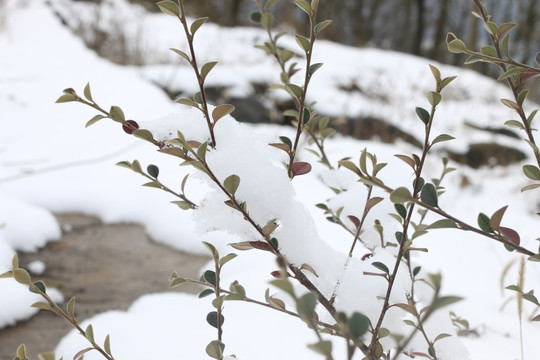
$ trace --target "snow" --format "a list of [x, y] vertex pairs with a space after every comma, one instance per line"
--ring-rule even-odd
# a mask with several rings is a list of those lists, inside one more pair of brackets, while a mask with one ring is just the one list
[[[226, 197], [202, 173], [194, 173], [188, 180], [185, 193], [201, 207], [195, 212], [183, 212], [168, 203], [174, 199], [168, 194], [140, 186], [145, 179], [113, 164], [120, 161], [138, 159], [143, 165], [158, 164], [162, 183], [177, 184], [191, 168], [179, 167], [176, 160], [155, 152], [152, 146], [124, 135], [117, 124], [106, 119], [84, 130], [84, 123], [96, 113], [78, 104], [53, 104], [63, 88], [72, 87], [80, 93], [89, 80], [94, 98], [103, 106], [117, 105], [161, 141], [177, 137], [178, 129], [190, 140], [205, 141], [208, 137], [207, 126], [199, 111], [171, 102], [151, 80], [189, 94], [197, 90], [191, 73], [167, 47], [186, 48], [178, 24], [171, 17], [155, 14], [147, 15], [119, 0], [108, 10], [126, 17], [137, 16], [144, 31], [127, 29], [128, 34], [142, 34], [141, 46], [162, 64], [126, 68], [99, 58], [59, 22], [44, 1], [9, 2], [6, 28], [0, 34], [0, 128], [0, 273], [9, 269], [14, 251], [34, 251], [62, 236], [52, 212], [76, 212], [97, 216], [106, 222], [135, 222], [143, 224], [153, 240], [193, 253], [207, 253], [200, 241], [212, 242], [223, 255], [234, 250], [226, 244], [260, 238], [239, 213], [222, 204]], [[295, 265], [310, 264], [320, 277], [305, 273], [327, 295], [337, 291], [336, 307], [349, 313], [360, 310], [375, 323], [386, 287], [385, 279], [361, 274], [377, 270], [370, 264], [376, 260], [390, 266], [395, 262], [391, 249], [376, 248], [368, 262], [359, 259], [380, 241], [372, 225], [377, 218], [383, 223], [386, 240], [391, 239], [399, 224], [388, 215], [394, 207], [387, 199], [376, 206], [367, 218], [363, 237], [368, 247], [358, 246], [351, 262], [345, 265], [352, 238], [346, 231], [325, 220], [325, 213], [313, 205], [327, 201], [333, 211], [343, 207], [342, 215], [362, 216], [366, 190], [346, 168], [328, 170], [301, 146], [298, 159], [313, 164], [312, 173], [289, 180], [282, 164], [287, 161], [284, 152], [266, 145], [284, 135], [293, 138], [293, 129], [270, 125], [247, 126], [226, 115], [216, 126], [217, 149], [208, 151], [207, 161], [220, 181], [235, 173], [241, 179], [236, 198], [247, 203], [250, 216], [262, 225], [275, 218], [280, 225], [273, 235], [279, 239], [280, 249]], [[499, 278], [506, 264], [517, 257], [498, 245], [467, 232], [436, 230], [415, 240], [415, 246], [429, 248], [429, 253], [416, 252], [413, 258], [424, 273], [443, 273], [442, 295], [460, 295], [466, 299], [435, 314], [426, 325], [430, 334], [455, 333], [447, 313], [451, 310], [469, 321], [480, 337], [453, 337], [437, 342], [436, 348], [442, 359], [470, 359], [518, 358], [519, 350], [518, 324], [514, 302], [499, 310], [504, 300], [514, 294], [501, 293]], [[413, 134], [423, 134], [423, 126], [414, 112], [415, 106], [429, 107], [424, 95], [435, 86], [425, 59], [374, 49], [357, 49], [321, 41], [316, 45], [315, 62], [325, 62], [310, 84], [310, 101], [318, 101], [314, 109], [326, 115], [383, 118]], [[110, 311], [91, 318], [99, 344], [110, 333], [115, 357], [141, 359], [162, 357], [203, 358], [205, 345], [217, 335], [204, 319], [212, 308], [208, 298], [202, 300], [188, 294], [147, 294], [135, 302], [127, 312]], [[505, 205], [510, 205], [503, 223], [520, 231], [523, 246], [534, 249], [536, 192], [518, 193], [526, 183], [519, 164], [506, 167], [474, 170], [462, 166], [443, 181], [447, 193], [440, 198], [441, 208], [473, 225], [479, 212], [490, 214]], [[528, 146], [517, 140], [471, 130], [463, 124], [468, 121], [481, 126], [499, 126], [513, 115], [497, 99], [511, 97], [505, 88], [473, 72], [437, 64], [444, 76], [459, 76], [443, 93], [443, 101], [437, 111], [433, 134], [449, 133], [458, 139], [440, 146], [462, 151], [472, 142], [494, 141], [528, 151]], [[243, 359], [312, 358], [314, 353], [304, 345], [316, 342], [314, 334], [299, 320], [257, 306], [236, 302], [225, 303], [225, 352]], [[199, 30], [196, 43], [200, 62], [220, 60], [208, 78], [208, 84], [225, 86], [235, 94], [250, 94], [252, 83], [277, 81], [278, 70], [272, 60], [250, 45], [264, 41], [264, 33], [254, 29], [229, 29], [208, 23]], [[409, 186], [413, 178], [409, 167], [393, 156], [418, 150], [404, 143], [389, 145], [337, 136], [327, 141], [327, 154], [333, 163], [349, 155], [355, 163], [364, 147], [388, 165], [379, 175], [390, 187]], [[237, 279], [253, 298], [262, 299], [276, 265], [272, 255], [251, 250], [225, 265], [222, 280], [225, 285]], [[37, 311], [28, 306], [37, 300], [25, 287], [10, 280], [0, 279], [0, 300], [0, 328], [31, 316]], [[71, 332], [59, 343], [55, 354], [69, 358], [86, 346], [82, 337]], [[525, 357], [532, 357], [540, 351], [538, 326], [524, 321]], [[53, 7], [76, 22], [75, 14], [88, 17], [88, 4], [53, 0]], [[411, 287], [407, 269], [402, 268], [390, 302], [403, 304]], [[404, 312], [392, 309], [383, 324], [405, 335], [411, 330], [403, 325]], [[435, 158], [428, 158], [425, 179], [439, 176], [443, 165]], [[525, 289], [530, 289], [539, 279], [538, 267], [528, 265]], [[344, 358], [344, 343], [334, 339], [334, 358]], [[426, 345], [417, 335], [409, 348], [425, 352]], [[419, 287], [418, 298], [426, 304], [432, 295], [427, 288]], [[295, 39], [285, 36], [282, 45], [296, 51]], [[505, 285], [514, 283], [518, 271], [511, 271]], [[347, 92], [342, 88], [354, 84], [363, 91]], [[462, 177], [467, 177], [471, 185], [461, 189]], [[270, 290], [293, 307], [284, 294]], [[393, 346], [393, 340], [387, 336], [382, 345]], [[337, 196], [327, 186], [343, 190]], [[88, 353], [86, 359], [100, 358], [98, 354]], [[527, 303], [526, 315], [536, 310]], [[426, 223], [439, 219], [430, 213]], [[115, 18], [104, 16], [105, 26]], [[321, 319], [329, 318], [320, 308]], [[61, 295], [52, 289], [59, 302]], [[373, 196], [385, 196], [379, 190]]]

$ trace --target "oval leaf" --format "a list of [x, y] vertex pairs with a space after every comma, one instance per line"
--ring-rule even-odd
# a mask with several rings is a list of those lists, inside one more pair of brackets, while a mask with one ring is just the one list
[[411, 200], [412, 196], [410, 192], [407, 188], [403, 187], [400, 187], [396, 189], [390, 194], [390, 200], [394, 203], [403, 203]]
[[291, 167], [291, 171], [294, 177], [295, 176], [306, 174], [310, 172], [312, 168], [310, 164], [306, 162], [294, 162]]
[[218, 106], [212, 111], [212, 117], [215, 123], [223, 117], [233, 112], [235, 108], [233, 105], [227, 104], [223, 104]]
[[434, 185], [430, 183], [426, 183], [422, 189], [421, 194], [421, 200], [428, 205], [432, 206], [433, 207], [438, 207], [438, 203], [437, 192]]
[[224, 182], [223, 181], [223, 186], [231, 195], [235, 194], [239, 186], [240, 182], [240, 177], [236, 175], [233, 174], [226, 178]]

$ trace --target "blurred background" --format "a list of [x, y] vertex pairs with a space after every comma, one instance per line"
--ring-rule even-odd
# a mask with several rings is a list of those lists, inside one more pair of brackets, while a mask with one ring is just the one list
[[[461, 67], [466, 57], [448, 52], [446, 48], [445, 39], [447, 33], [452, 32], [465, 41], [470, 49], [477, 49], [489, 43], [480, 20], [470, 15], [475, 6], [472, 0], [333, 0], [320, 2], [319, 19], [334, 19], [333, 26], [322, 34], [323, 38], [348, 45], [362, 47], [372, 47], [408, 53]], [[484, 3], [496, 23], [516, 23], [520, 25], [512, 32], [511, 52], [517, 61], [534, 64], [540, 38], [540, 0], [485, 0]], [[185, 2], [188, 13], [196, 17], [209, 16], [211, 21], [224, 26], [255, 26], [249, 19], [249, 14], [257, 8], [254, 0], [198, 0]], [[99, 36], [86, 36], [87, 45], [95, 49], [99, 54], [119, 63], [134, 62], [133, 65], [139, 65], [137, 57], [114, 55], [108, 45], [113, 42], [119, 44], [118, 34], [104, 33]], [[298, 8], [291, 11], [289, 0], [278, 2], [273, 9], [276, 19], [276, 24], [297, 29], [300, 33], [308, 26], [306, 18]], [[470, 67], [490, 77], [497, 77], [499, 73], [495, 67], [477, 63]], [[132, 3], [140, 4], [150, 11], [159, 11], [155, 4], [159, 0], [128, 0]], [[531, 99], [539, 100], [539, 81], [530, 81], [529, 86]], [[107, 0], [72, 0], [106, 4]], [[116, 37], [112, 42], [107, 40], [111, 37]], [[99, 12], [95, 12], [96, 19], [100, 16]]]

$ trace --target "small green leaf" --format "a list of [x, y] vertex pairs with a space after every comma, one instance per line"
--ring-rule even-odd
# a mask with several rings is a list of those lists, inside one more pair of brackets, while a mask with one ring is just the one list
[[226, 178], [224, 182], [223, 181], [223, 186], [228, 193], [232, 195], [234, 195], [236, 192], [239, 186], [240, 182], [240, 177], [236, 175], [233, 174]]
[[[51, 352], [46, 352], [48, 353], [42, 353], [38, 354], [38, 360], [56, 360], [55, 354]], [[62, 360], [62, 359], [63, 358], [59, 359]]]
[[205, 280], [209, 283], [214, 286], [216, 286], [216, 274], [215, 272], [211, 270], [206, 270], [203, 275]]
[[25, 285], [30, 285], [31, 281], [31, 277], [27, 271], [21, 268], [17, 268], [13, 270], [13, 276], [17, 282], [18, 282]]
[[179, 285], [187, 282], [187, 280], [183, 278], [177, 277], [173, 279], [172, 279], [169, 284], [170, 288], [173, 288]]
[[221, 267], [236, 257], [237, 257], [237, 254], [231, 253], [223, 257], [219, 260], [219, 263], [220, 267]]
[[110, 335], [107, 335], [104, 341], [104, 349], [107, 354], [111, 355], [110, 340]]
[[220, 359], [223, 358], [223, 353], [225, 346], [225, 344], [224, 344], [218, 340], [214, 340], [208, 344], [205, 350], [208, 355], [212, 358], [216, 359]]
[[478, 216], [478, 224], [481, 230], [485, 232], [492, 233], [493, 233], [493, 230], [491, 226], [490, 225], [490, 218], [486, 215], [484, 213], [480, 213]]
[[405, 219], [407, 215], [407, 212], [406, 207], [399, 203], [395, 203], [394, 206], [394, 207], [401, 218]]
[[160, 8], [162, 12], [168, 15], [175, 16], [180, 16], [180, 10], [178, 6], [175, 2], [171, 1], [162, 1], [155, 4]]
[[235, 106], [228, 104], [223, 104], [214, 108], [212, 112], [212, 117], [215, 123], [222, 118], [227, 115], [231, 113], [235, 110]]
[[402, 303], [392, 305], [398, 307], [407, 312], [413, 315], [413, 316], [417, 316], [418, 315], [417, 311], [415, 307], [408, 304]]
[[282, 279], [278, 279], [270, 281], [270, 283], [285, 292], [293, 296], [294, 296], [294, 290], [292, 285], [288, 279], [284, 278]]
[[441, 90], [447, 86], [449, 84], [455, 79], [456, 79], [456, 76], [452, 76], [445, 78], [441, 81], [440, 90]]
[[454, 137], [446, 134], [440, 134], [442, 135], [438, 135], [432, 142], [431, 145], [433, 145], [437, 143], [451, 140], [455, 139]]
[[517, 128], [523, 130], [525, 129], [523, 125], [520, 121], [514, 120], [509, 120], [504, 123], [504, 124], [510, 127], [511, 127]]
[[298, 99], [299, 99], [302, 97], [303, 93], [303, 89], [300, 87], [294, 84], [289, 83], [285, 85], [287, 91], [293, 96]]
[[449, 337], [453, 336], [451, 335], [446, 333], [442, 333], [438, 335], [437, 335], [435, 339], [433, 340], [433, 344], [439, 340]]
[[435, 66], [431, 64], [429, 64], [430, 69], [437, 83], [438, 84], [441, 80], [441, 74], [438, 68]]
[[292, 148], [292, 142], [288, 137], [284, 136], [280, 136], [279, 139], [290, 148]]
[[177, 205], [180, 209], [184, 210], [188, 210], [192, 208], [192, 206], [189, 202], [183, 201], [173, 201], [170, 203]]
[[204, 17], [196, 19], [192, 24], [191, 23], [190, 30], [192, 35], [194, 35], [199, 28], [208, 20], [208, 17]]
[[262, 26], [265, 30], [270, 30], [273, 25], [274, 21], [274, 17], [272, 13], [268, 12], [267, 12], [263, 14], [260, 22]]
[[456, 38], [448, 43], [447, 46], [449, 51], [453, 53], [462, 53], [466, 51], [467, 49], [465, 43], [461, 40]]
[[189, 106], [194, 107], [198, 109], [199, 109], [199, 104], [196, 102], [188, 98], [179, 98], [181, 99], [176, 100], [176, 104], [177, 103]]
[[391, 273], [390, 272], [387, 266], [384, 264], [380, 262], [373, 262], [372, 265], [378, 269], [386, 273], [387, 274]]
[[94, 342], [94, 334], [92, 324], [88, 325], [85, 331], [85, 336], [90, 342]]
[[316, 64], [312, 64], [309, 68], [309, 69], [308, 73], [310, 77], [311, 76], [321, 67], [322, 67], [323, 63], [314, 63]]
[[207, 142], [204, 142], [198, 147], [197, 152], [197, 156], [203, 161], [207, 160], [206, 159], [206, 156], [208, 144]]
[[63, 95], [62, 95], [57, 99], [55, 103], [63, 103], [77, 101], [77, 97], [73, 95], [69, 94], [65, 94]]
[[517, 101], [520, 107], [521, 106], [522, 106], [524, 101], [526, 98], [529, 92], [529, 90], [528, 89], [524, 89], [518, 94], [518, 98]]
[[497, 80], [502, 80], [506, 79], [510, 77], [517, 77], [521, 75], [525, 70], [519, 67], [509, 67], [509, 69], [505, 72], [499, 76]]
[[261, 21], [262, 15], [259, 11], [255, 11], [250, 14], [250, 20], [255, 23], [260, 23]]
[[519, 292], [519, 293], [523, 293], [522, 289], [519, 286], [515, 285], [511, 285], [504, 288], [506, 289]]
[[484, 23], [484, 28], [492, 35], [496, 35], [498, 30], [497, 26], [495, 23], [488, 21]]
[[213, 289], [206, 289], [202, 291], [201, 291], [198, 296], [199, 298], [203, 298], [216, 293], [215, 292]]
[[102, 115], [96, 115], [86, 123], [85, 127], [88, 127], [94, 124], [100, 120], [106, 117]]
[[[219, 328], [219, 325], [223, 325], [224, 321], [224, 317], [222, 314], [218, 314], [216, 311], [212, 311], [207, 314], [207, 318], [206, 319], [208, 323], [212, 326], [216, 328]], [[218, 320], [219, 318], [219, 322], [218, 324]]]
[[109, 113], [109, 117], [113, 120], [117, 122], [124, 123], [125, 121], [125, 116], [121, 108], [117, 106], [111, 106]]
[[301, 35], [297, 34], [296, 37], [296, 41], [303, 50], [307, 53], [309, 50], [311, 46], [311, 43], [309, 39]]
[[174, 48], [170, 48], [170, 50], [171, 50], [182, 57], [187, 61], [190, 63], [191, 63], [191, 60], [188, 55], [184, 52], [178, 49]]
[[523, 171], [525, 175], [529, 178], [533, 180], [540, 180], [540, 169], [534, 165], [526, 165], [524, 166], [523, 167]]
[[311, 12], [312, 10], [311, 5], [306, 1], [302, 0], [301, 0], [294, 1], [295, 6], [296, 5], [310, 16], [311, 16]]
[[27, 360], [26, 347], [24, 344], [21, 344], [17, 349], [17, 356], [22, 360]]
[[413, 198], [410, 192], [407, 188], [403, 187], [400, 187], [396, 189], [390, 194], [390, 200], [394, 203], [404, 203], [409, 201]]
[[33, 284], [37, 289], [37, 290], [30, 286], [29, 290], [34, 293], [38, 293], [39, 294], [40, 292], [44, 294], [46, 294], [46, 287], [43, 281], [40, 280], [40, 281], [33, 282]]
[[74, 318], [75, 304], [76, 298], [74, 295], [68, 302], [66, 309], [67, 309], [67, 313], [72, 319]]
[[[205, 79], [208, 74], [213, 68], [217, 63], [217, 62], [213, 61], [215, 62], [209, 62], [203, 65], [201, 69], [201, 76], [203, 80]], [[202, 98], [201, 96], [201, 101], [199, 101], [196, 99], [197, 102], [202, 103]]]
[[423, 123], [426, 125], [429, 123], [430, 119], [430, 115], [428, 111], [422, 108], [418, 107], [417, 106], [415, 110], [416, 112], [416, 113]]
[[147, 171], [151, 177], [156, 178], [158, 177], [159, 173], [159, 168], [155, 165], [151, 164], [147, 166]]
[[297, 308], [298, 313], [304, 317], [304, 319], [308, 320], [313, 318], [315, 312], [315, 308], [317, 304], [316, 296], [310, 292], [305, 294], [298, 299]]
[[332, 20], [326, 20], [319, 23], [314, 27], [315, 33], [317, 35], [323, 30], [331, 24], [332, 24]]
[[204, 241], [202, 241], [203, 246], [204, 245], [214, 258], [215, 259], [219, 258], [219, 254], [215, 246], [208, 242]]
[[427, 230], [431, 229], [450, 228], [457, 228], [457, 226], [455, 222], [451, 220], [447, 219], [442, 219], [440, 220], [439, 220], [426, 227]]
[[427, 98], [429, 102], [432, 106], [437, 106], [440, 102], [442, 98], [441, 94], [436, 92], [431, 91], [427, 93]]
[[484, 55], [491, 56], [489, 57], [499, 58], [497, 51], [493, 46], [488, 45], [481, 47], [481, 53]]
[[332, 350], [332, 342], [328, 340], [321, 340], [320, 342], [313, 344], [308, 344], [307, 347], [312, 350], [318, 353], [327, 357], [327, 358], [331, 358]]
[[339, 165], [350, 170], [359, 175], [360, 174], [360, 170], [353, 162], [346, 160], [342, 160], [338, 161], [338, 163]]
[[353, 338], [357, 339], [361, 337], [368, 331], [370, 326], [370, 322], [368, 318], [364, 315], [357, 312], [354, 312], [348, 321], [347, 325], [349, 332]]
[[517, 24], [509, 23], [504, 23], [500, 25], [497, 30], [497, 37], [500, 38], [507, 34], [507, 33], [515, 27], [517, 26]]
[[509, 34], [506, 34], [502, 39], [501, 44], [501, 48], [503, 53], [506, 57], [510, 57], [509, 54]]
[[519, 111], [521, 108], [518, 104], [510, 100], [506, 99], [501, 99], [500, 101], [505, 105], [510, 108], [516, 111]]
[[93, 102], [92, 96], [91, 93], [90, 85], [88, 82], [84, 89], [83, 93], [86, 99], [92, 102]]
[[49, 304], [44, 302], [39, 301], [41, 302], [36, 302], [31, 305], [31, 307], [44, 310], [53, 311], [54, 311], [53, 307]]
[[537, 114], [538, 110], [533, 110], [529, 115], [527, 118], [527, 121], [530, 126], [532, 122], [536, 114]]
[[431, 310], [433, 311], [440, 308], [444, 307], [457, 302], [463, 300], [463, 298], [458, 296], [443, 296], [436, 299], [431, 306]]
[[430, 183], [426, 183], [422, 189], [421, 194], [421, 200], [428, 205], [432, 206], [433, 207], [438, 207], [438, 199], [437, 192], [434, 185]]

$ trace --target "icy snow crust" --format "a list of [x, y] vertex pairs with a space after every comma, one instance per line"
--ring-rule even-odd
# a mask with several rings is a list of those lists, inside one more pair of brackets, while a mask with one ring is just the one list
[[[205, 253], [200, 240], [214, 243], [222, 255], [232, 251], [227, 243], [259, 239], [239, 214], [223, 204], [225, 197], [199, 172], [190, 177], [185, 192], [201, 206], [193, 215], [169, 204], [171, 196], [139, 185], [145, 180], [130, 171], [113, 166], [118, 161], [138, 159], [144, 165], [152, 163], [161, 167], [160, 180], [167, 184], [178, 184], [188, 170], [174, 159], [155, 152], [152, 146], [124, 135], [115, 123], [105, 120], [84, 130], [84, 122], [96, 113], [78, 104], [54, 105], [62, 89], [73, 86], [79, 93], [89, 80], [94, 97], [102, 106], [120, 105], [128, 115], [161, 140], [174, 138], [179, 128], [188, 139], [207, 140], [206, 122], [197, 111], [175, 104], [146, 79], [159, 80], [176, 73], [175, 87], [190, 94], [196, 90], [194, 80], [187, 67], [166, 65], [131, 68], [111, 64], [92, 53], [54, 17], [42, 0], [23, 3], [8, 0], [9, 22], [0, 36], [0, 114], [0, 224], [0, 271], [9, 270], [14, 250], [35, 251], [48, 241], [60, 239], [60, 231], [51, 212], [78, 212], [97, 216], [107, 222], [131, 221], [143, 224], [154, 240], [194, 253]], [[313, 205], [327, 200], [333, 209], [344, 207], [342, 214], [361, 217], [366, 191], [349, 170], [328, 170], [302, 147], [297, 159], [313, 164], [313, 173], [289, 180], [283, 167], [284, 153], [267, 145], [282, 135], [293, 137], [292, 129], [268, 125], [246, 126], [227, 116], [216, 125], [217, 149], [209, 151], [206, 159], [220, 180], [234, 173], [242, 178], [236, 197], [246, 201], [250, 214], [261, 226], [275, 217], [280, 225], [274, 234], [287, 258], [298, 266], [308, 263], [320, 277], [307, 274], [327, 296], [337, 290], [337, 308], [346, 312], [361, 311], [376, 322], [386, 284], [382, 278], [362, 275], [364, 271], [375, 271], [372, 261], [393, 265], [393, 254], [378, 248], [368, 262], [359, 260], [369, 250], [358, 247], [350, 266], [343, 268], [352, 238], [348, 233], [325, 220], [322, 211]], [[429, 247], [429, 253], [417, 253], [414, 258], [425, 272], [443, 272], [443, 295], [461, 295], [467, 299], [441, 311], [426, 324], [429, 334], [455, 333], [447, 315], [450, 309], [468, 320], [482, 337], [446, 338], [435, 345], [441, 359], [487, 359], [519, 357], [518, 322], [513, 303], [498, 311], [504, 300], [500, 294], [499, 277], [505, 265], [515, 257], [491, 242], [463, 232], [440, 230], [415, 240], [416, 247]], [[425, 59], [372, 49], [356, 49], [320, 41], [314, 59], [325, 63], [312, 82], [309, 101], [317, 101], [316, 110], [332, 116], [375, 116], [384, 118], [412, 133], [423, 133], [422, 125], [414, 113], [415, 106], [429, 107], [424, 94], [435, 86]], [[188, 294], [143, 295], [127, 312], [110, 311], [90, 319], [100, 343], [109, 332], [117, 358], [204, 358], [204, 346], [216, 336], [204, 319], [212, 307], [207, 299], [201, 300]], [[524, 246], [534, 249], [537, 235], [531, 200], [535, 193], [519, 194], [520, 187], [527, 184], [518, 165], [501, 169], [459, 170], [445, 180], [446, 194], [439, 199], [442, 208], [473, 224], [479, 211], [490, 213], [509, 203], [504, 223], [519, 230]], [[244, 359], [309, 358], [317, 356], [304, 346], [317, 340], [300, 321], [249, 304], [226, 302], [225, 351]], [[459, 139], [447, 144], [461, 151], [474, 135], [474, 142], [493, 140], [528, 150], [525, 145], [493, 135], [479, 135], [462, 125], [472, 119], [479, 125], [498, 126], [513, 115], [496, 102], [509, 94], [503, 87], [472, 72], [438, 64], [444, 76], [459, 75], [444, 94], [432, 133], [448, 133]], [[231, 86], [230, 91], [248, 95], [251, 81], [276, 82], [278, 71], [270, 59], [249, 45], [263, 41], [265, 35], [255, 29], [225, 29], [209, 23], [198, 32], [197, 50], [201, 61], [221, 61], [208, 77], [209, 84]], [[328, 156], [334, 161], [350, 155], [355, 162], [364, 147], [388, 164], [380, 176], [391, 187], [411, 185], [411, 169], [392, 155], [417, 151], [405, 144], [385, 145], [336, 136], [327, 143]], [[276, 266], [271, 255], [250, 250], [226, 265], [223, 275], [223, 284], [236, 280], [246, 287], [249, 296], [261, 299]], [[143, 15], [136, 13], [147, 35], [143, 40], [153, 56], [162, 56], [168, 47], [185, 48], [177, 22], [163, 15]], [[15, 281], [2, 279], [0, 283], [0, 328], [32, 315], [28, 305], [37, 300]], [[370, 212], [363, 237], [371, 248], [379, 239], [371, 224], [378, 218], [385, 226], [385, 236], [391, 238], [399, 225], [387, 215], [394, 209], [387, 199]], [[55, 354], [69, 358], [86, 346], [83, 338], [71, 332], [58, 346]], [[525, 357], [540, 353], [539, 330], [525, 321]], [[404, 302], [410, 287], [406, 269], [401, 269], [391, 302]], [[383, 326], [397, 330], [406, 316], [395, 307], [389, 313]], [[442, 168], [438, 159], [428, 159], [425, 179], [438, 176]], [[538, 283], [538, 269], [531, 265], [527, 271], [527, 289]], [[55, 0], [52, 5], [87, 15], [70, 2]], [[356, 83], [365, 92], [347, 93], [339, 87]], [[343, 343], [335, 340], [335, 359], [345, 357]], [[129, 17], [133, 9], [120, 0], [113, 1]], [[418, 338], [410, 344], [416, 351], [425, 351], [425, 343]], [[420, 299], [427, 303], [431, 292], [418, 288]], [[283, 46], [296, 50], [293, 38], [284, 37]], [[459, 188], [464, 175], [472, 183], [468, 188]], [[345, 190], [337, 197], [326, 185]], [[97, 360], [98, 354], [88, 353], [84, 358]], [[390, 337], [383, 339], [384, 345], [392, 344]], [[439, 219], [428, 215], [428, 222]]]

